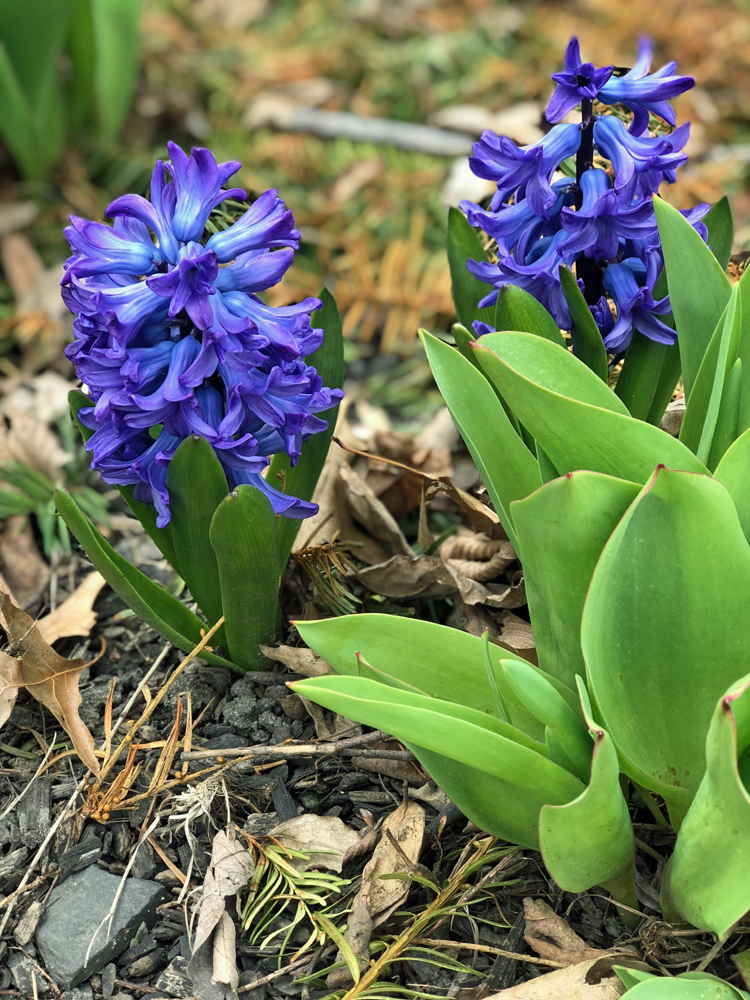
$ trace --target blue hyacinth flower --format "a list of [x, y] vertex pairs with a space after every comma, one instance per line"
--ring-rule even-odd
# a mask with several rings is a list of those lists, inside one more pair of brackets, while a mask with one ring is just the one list
[[582, 253], [591, 258], [613, 259], [618, 255], [621, 240], [657, 241], [658, 237], [655, 215], [650, 200], [628, 205], [611, 186], [610, 180], [605, 170], [593, 168], [584, 172], [581, 179], [583, 202], [578, 210], [564, 208], [561, 214], [561, 223], [564, 229], [571, 234], [561, 245], [561, 249], [575, 255]]
[[552, 75], [552, 80], [556, 82], [557, 86], [546, 108], [545, 117], [552, 123], [559, 122], [584, 99], [594, 100], [612, 75], [613, 65], [596, 69], [592, 63], [582, 63], [578, 39], [574, 36], [570, 40], [566, 52], [563, 72]]
[[[209, 215], [224, 199], [245, 197], [245, 191], [223, 187], [240, 166], [237, 162], [218, 164], [208, 149], [193, 149], [189, 156], [170, 142], [170, 163], [156, 162], [149, 199], [131, 193], [115, 200], [107, 210], [113, 226], [74, 218], [66, 232], [73, 253], [66, 263], [62, 295], [74, 318], [75, 340], [66, 350], [93, 403], [78, 412], [82, 423], [94, 432], [87, 443], [94, 467], [108, 483], [134, 486], [136, 499], [156, 505], [159, 528], [170, 522], [167, 467], [182, 440], [196, 433], [210, 442], [232, 485], [248, 481], [265, 491], [277, 513], [296, 518], [311, 516], [317, 506], [280, 493], [261, 478], [271, 455], [285, 450], [295, 464], [305, 440], [328, 425], [316, 415], [333, 407], [342, 396], [341, 390], [325, 388], [317, 371], [303, 360], [322, 344], [323, 331], [312, 327], [311, 314], [322, 305], [314, 297], [279, 309], [265, 305], [257, 294], [277, 283], [289, 267], [300, 238], [292, 215], [273, 189], [262, 194], [233, 225], [218, 234], [204, 235]], [[155, 441], [150, 430], [160, 428]]]
[[668, 295], [657, 302], [653, 296], [653, 288], [660, 269], [660, 254], [649, 254], [647, 265], [640, 258], [629, 258], [619, 263], [608, 266], [604, 274], [603, 283], [606, 290], [611, 296], [616, 308], [617, 317], [613, 327], [604, 339], [605, 346], [612, 352], [621, 352], [628, 346], [636, 330], [650, 339], [666, 345], [672, 345], [676, 339], [676, 332], [658, 319], [658, 315], [668, 315], [671, 311]]

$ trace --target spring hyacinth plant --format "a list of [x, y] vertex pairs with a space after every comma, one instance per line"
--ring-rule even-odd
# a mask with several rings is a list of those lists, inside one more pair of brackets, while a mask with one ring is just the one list
[[[617, 112], [572, 126], [558, 124], [532, 152], [486, 136], [478, 146], [498, 151], [498, 203], [480, 218], [497, 245], [497, 260], [472, 267], [495, 285], [497, 328], [455, 326], [456, 348], [422, 331], [422, 339], [436, 382], [481, 475], [496, 514], [521, 559], [538, 667], [484, 639], [431, 622], [374, 614], [297, 624], [303, 639], [339, 673], [291, 684], [303, 697], [401, 738], [464, 813], [485, 830], [515, 844], [540, 849], [551, 876], [565, 891], [582, 892], [600, 884], [631, 909], [639, 910], [634, 890], [636, 844], [629, 810], [646, 807], [678, 836], [660, 885], [663, 915], [724, 936], [750, 908], [750, 350], [750, 277], [732, 284], [724, 271], [733, 236], [726, 202], [704, 217], [708, 233], [692, 217], [645, 193], [673, 167], [664, 163], [631, 173], [618, 191], [611, 167], [564, 193], [571, 181], [554, 179], [554, 166], [581, 146], [585, 132], [605, 137], [616, 179], [626, 151], [649, 147], [657, 158], [678, 153], [666, 98], [690, 85], [669, 67], [649, 75], [646, 54], [623, 76], [581, 65], [573, 42], [550, 107], [553, 119], [595, 96], [620, 104]], [[463, 265], [483, 243], [459, 213], [449, 240], [458, 318], [486, 323], [486, 290]], [[678, 440], [656, 425], [681, 371], [687, 407]], [[632, 318], [632, 338], [615, 392], [606, 379], [622, 348], [626, 314]], [[600, 206], [621, 206], [611, 230], [596, 223]], [[664, 139], [645, 134], [647, 113], [661, 115]], [[660, 995], [661, 984], [630, 984], [635, 995]], [[523, 268], [537, 273], [538, 283], [508, 283]], [[565, 253], [579, 270], [576, 277], [553, 257]], [[673, 345], [651, 339], [662, 323]], [[518, 231], [495, 223], [523, 215]], [[572, 352], [559, 332], [563, 322], [573, 335]], [[654, 226], [648, 236], [636, 236], [637, 226]]]
[[[283, 307], [268, 307], [257, 294], [277, 284], [291, 264], [299, 239], [292, 214], [272, 189], [248, 206], [244, 190], [224, 187], [241, 163], [218, 163], [207, 149], [193, 149], [191, 155], [169, 142], [169, 162], [157, 161], [151, 180], [150, 199], [132, 193], [116, 199], [106, 210], [114, 225], [74, 218], [66, 232], [73, 253], [66, 263], [61, 293], [74, 318], [75, 340], [66, 350], [87, 392], [75, 392], [71, 402], [94, 467], [106, 482], [116, 485], [159, 548], [184, 581], [210, 625], [225, 617], [219, 640], [234, 665], [251, 669], [263, 662], [257, 644], [269, 641], [278, 624], [278, 585], [300, 521], [318, 510], [310, 501], [326, 452], [342, 392], [343, 360], [340, 319], [331, 295]], [[110, 584], [142, 617], [182, 648], [190, 650], [200, 638], [201, 620], [119, 557], [63, 491], [56, 497], [61, 515]]]

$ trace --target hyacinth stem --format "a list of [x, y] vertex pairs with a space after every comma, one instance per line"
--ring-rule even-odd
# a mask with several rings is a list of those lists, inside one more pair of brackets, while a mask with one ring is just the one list
[[[575, 204], [577, 209], [582, 208], [582, 198], [581, 179], [585, 171], [593, 167], [594, 143], [593, 129], [594, 125], [593, 104], [592, 99], [584, 98], [581, 103], [582, 124], [581, 129], [581, 143], [576, 156], [576, 179], [577, 187]], [[601, 272], [595, 259], [588, 257], [582, 252], [576, 260], [576, 276], [584, 281], [584, 297], [590, 305], [597, 303], [602, 294]]]

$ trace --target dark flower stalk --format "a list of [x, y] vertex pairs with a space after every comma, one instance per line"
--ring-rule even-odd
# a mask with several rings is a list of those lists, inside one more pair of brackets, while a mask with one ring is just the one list
[[[559, 266], [575, 264], [577, 280], [609, 351], [620, 352], [626, 348], [636, 330], [657, 342], [672, 343], [676, 333], [659, 318], [670, 312], [668, 298], [656, 300], [652, 293], [664, 265], [652, 201], [663, 182], [674, 183], [677, 168], [686, 162], [687, 123], [667, 134], [649, 134], [649, 114], [658, 115], [673, 127], [676, 119], [668, 100], [694, 86], [692, 78], [675, 75], [674, 62], [651, 74], [651, 49], [647, 40], [641, 40], [638, 58], [632, 69], [598, 68], [582, 62], [577, 38], [568, 44], [563, 71], [552, 76], [557, 85], [545, 113], [553, 127], [539, 142], [519, 148], [510, 139], [485, 132], [475, 145], [470, 164], [476, 175], [495, 181], [498, 187], [488, 210], [466, 201], [461, 206], [471, 224], [485, 230], [497, 243], [497, 263], [468, 261], [469, 270], [494, 289], [479, 303], [481, 307], [493, 305], [503, 284], [515, 284], [532, 294], [550, 311], [561, 329], [571, 329], [572, 322], [559, 277]], [[620, 104], [633, 114], [628, 128], [617, 114], [594, 112], [594, 100], [601, 105]], [[705, 240], [708, 233], [701, 220], [710, 206], [703, 205], [684, 214]], [[575, 156], [575, 183], [556, 174], [561, 163]], [[562, 121], [579, 104], [582, 124], [568, 124]], [[474, 325], [478, 336], [488, 331], [487, 323]]]

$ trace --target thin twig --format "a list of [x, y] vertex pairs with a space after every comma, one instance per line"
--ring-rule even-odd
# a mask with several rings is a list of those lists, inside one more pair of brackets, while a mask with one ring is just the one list
[[325, 756], [343, 753], [352, 756], [374, 756], [392, 759], [415, 760], [414, 755], [407, 751], [382, 750], [368, 747], [364, 750], [363, 745], [393, 739], [383, 732], [378, 731], [339, 741], [321, 743], [313, 742], [301, 744], [289, 744], [232, 748], [219, 750], [198, 750], [181, 754], [181, 760], [189, 760], [220, 756], [224, 758], [235, 757], [290, 756]]
[[316, 956], [311, 959], [307, 956], [303, 958], [298, 959], [283, 967], [261, 978], [236, 989], [236, 993], [242, 993], [250, 991], [268, 983], [281, 976], [298, 969], [305, 965], [312, 965]]
[[468, 950], [487, 953], [523, 962], [557, 968], [567, 968], [570, 963], [561, 963], [537, 957], [505, 950], [486, 945], [472, 943], [429, 938], [419, 938], [412, 942], [413, 945], [446, 947], [461, 950]]

